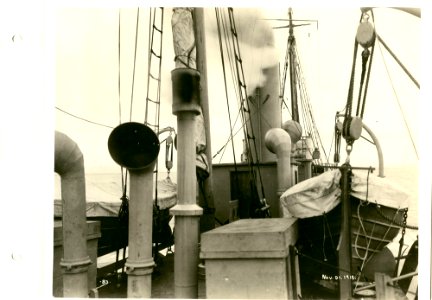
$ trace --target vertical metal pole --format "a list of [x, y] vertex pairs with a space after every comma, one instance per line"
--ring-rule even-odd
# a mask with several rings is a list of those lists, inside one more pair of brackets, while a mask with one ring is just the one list
[[342, 223], [339, 250], [339, 285], [340, 299], [352, 299], [351, 270], [351, 213], [350, 190], [350, 185], [351, 167], [348, 163], [341, 166], [341, 185], [342, 193], [341, 197], [342, 207]]
[[203, 215], [202, 220], [203, 228], [200, 230], [203, 232], [215, 228], [214, 209], [213, 188], [212, 165], [211, 161], [212, 157], [210, 126], [210, 119], [208, 95], [207, 74], [206, 46], [205, 39], [205, 31], [204, 8], [194, 8], [194, 25], [196, 48], [196, 67], [200, 74], [200, 95], [202, 114], [204, 119], [206, 142], [205, 154], [209, 162], [209, 176], [204, 183], [204, 189], [207, 207], [211, 210]]
[[175, 260], [174, 264], [175, 286], [175, 298], [198, 298], [198, 267], [199, 259], [198, 248], [199, 226], [199, 218], [202, 213], [202, 208], [196, 204], [195, 146], [194, 139], [195, 113], [186, 111], [178, 114], [177, 128], [178, 128], [177, 144], [178, 166], [178, 204], [170, 210], [175, 217]]
[[303, 161], [304, 175], [304, 180], [312, 178], [312, 161], [308, 160], [309, 161]]
[[196, 162], [195, 139], [195, 117], [199, 112], [199, 98], [198, 94], [199, 80], [199, 74], [196, 70], [187, 68], [172, 70], [173, 92], [173, 112], [177, 117], [177, 170], [178, 174], [177, 178], [177, 205], [170, 209], [170, 213], [175, 216], [175, 253], [174, 270], [175, 298], [198, 298], [198, 268], [199, 256], [198, 251], [199, 225], [200, 217], [204, 211], [196, 203]]
[[127, 261], [125, 265], [127, 269], [128, 279], [127, 294], [128, 298], [151, 298], [151, 274], [153, 270], [154, 263], [152, 255], [152, 218], [153, 206], [152, 202], [153, 180], [153, 167], [148, 170], [144, 171], [130, 171], [130, 193], [129, 216], [129, 252]]

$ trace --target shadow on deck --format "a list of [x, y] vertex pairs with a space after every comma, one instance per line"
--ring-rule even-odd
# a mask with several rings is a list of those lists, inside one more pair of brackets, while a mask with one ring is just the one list
[[[169, 253], [165, 256], [160, 256], [157, 261], [157, 265], [154, 269], [152, 275], [152, 289], [151, 298], [175, 298], [174, 277], [174, 253]], [[108, 280], [108, 285], [101, 287], [98, 291], [98, 297], [103, 298], [127, 298], [127, 276], [124, 272], [122, 276], [119, 272], [119, 276], [114, 274], [110, 274], [102, 278], [98, 278], [98, 286], [100, 286], [103, 279]], [[203, 300], [206, 296], [205, 289], [205, 281], [204, 276], [198, 276], [198, 298]]]

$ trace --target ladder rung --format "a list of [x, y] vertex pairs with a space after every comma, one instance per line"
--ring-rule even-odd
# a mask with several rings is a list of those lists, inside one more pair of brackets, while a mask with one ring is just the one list
[[152, 100], [151, 98], [147, 98], [146, 100], [156, 104], [159, 104], [159, 101]]
[[161, 55], [157, 55], [154, 51], [155, 50], [151, 49], [151, 53], [155, 56], [160, 59], [161, 57]]
[[153, 79], [157, 81], [160, 81], [160, 78], [156, 77], [151, 73], [149, 73], [149, 76]]
[[146, 122], [146, 125], [150, 127], [158, 128], [160, 126], [153, 124], [152, 124], [148, 122]]
[[155, 25], [153, 25], [153, 28], [160, 33], [162, 33], [162, 30], [160, 29]]

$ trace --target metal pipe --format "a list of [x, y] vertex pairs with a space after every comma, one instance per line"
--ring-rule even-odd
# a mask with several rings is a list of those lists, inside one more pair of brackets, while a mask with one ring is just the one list
[[341, 196], [342, 210], [342, 220], [339, 247], [338, 268], [339, 266], [339, 287], [340, 299], [352, 299], [352, 290], [351, 279], [352, 275], [351, 268], [351, 214], [350, 189], [351, 179], [350, 181], [351, 171], [351, 166], [348, 164], [343, 164], [340, 169], [342, 174], [341, 179], [341, 188], [342, 192]]
[[88, 267], [91, 263], [87, 250], [86, 204], [85, 187], [84, 164], [83, 156], [77, 144], [65, 134], [55, 131], [55, 161], [54, 170], [61, 176], [61, 190], [63, 209], [62, 225], [63, 235], [63, 257], [60, 264], [63, 269], [63, 296], [84, 298], [88, 297]]
[[[393, 282], [398, 281], [404, 279], [410, 278], [418, 275], [418, 271], [415, 271], [396, 277], [390, 279], [389, 282]], [[371, 283], [373, 284], [366, 285], [362, 287], [360, 287], [354, 290], [354, 293], [356, 293], [360, 291], [365, 290], [376, 287], [376, 285], [375, 283]]]
[[364, 124], [364, 122], [363, 121], [362, 125], [364, 129], [365, 129], [372, 139], [375, 145], [377, 150], [379, 166], [378, 177], [382, 177], [383, 178], [385, 177], [384, 172], [384, 162], [382, 150], [381, 146], [377, 137], [376, 136], [368, 126]]
[[279, 196], [284, 192], [292, 185], [291, 166], [290, 156], [291, 154], [291, 139], [288, 133], [284, 130], [280, 128], [273, 128], [266, 132], [265, 139], [265, 144], [268, 150], [276, 155], [277, 161], [278, 192], [277, 190], [278, 196]]
[[199, 256], [198, 249], [199, 227], [200, 217], [204, 210], [196, 204], [196, 178], [195, 133], [195, 117], [199, 112], [199, 80], [200, 76], [199, 72], [193, 69], [185, 68], [179, 68], [172, 71], [173, 98], [173, 114], [177, 115], [177, 168], [178, 176], [177, 189], [177, 205], [170, 209], [170, 213], [175, 216], [175, 253], [174, 268], [175, 298], [198, 298], [198, 272]]
[[279, 102], [278, 89], [278, 66], [277, 65], [262, 69], [262, 71], [266, 80], [264, 86], [255, 88], [255, 95], [252, 101], [248, 101], [248, 105], [250, 120], [247, 125], [250, 132], [254, 134], [256, 147], [251, 146], [251, 151], [252, 157], [255, 157], [262, 163], [275, 161], [275, 155], [268, 151], [265, 145], [265, 136], [268, 130], [281, 126], [281, 106]]
[[152, 255], [152, 218], [153, 206], [152, 202], [153, 180], [153, 168], [149, 168], [147, 172], [139, 171], [130, 171], [130, 190], [129, 213], [129, 227], [128, 231], [129, 237], [129, 250], [127, 260], [125, 264], [128, 277], [127, 294], [128, 298], [151, 298], [151, 274], [153, 270], [154, 263]]
[[167, 126], [169, 127], [166, 127], [158, 131], [158, 136], [164, 133], [169, 131], [170, 133], [174, 132], [175, 134], [175, 129], [173, 127]]
[[125, 265], [128, 277], [127, 298], [151, 298], [151, 274], [153, 270], [154, 263], [152, 253], [153, 192], [153, 171], [160, 147], [159, 141], [155, 132], [144, 124], [131, 122], [121, 124], [114, 129], [110, 135], [108, 141], [108, 146], [111, 157], [120, 165], [127, 168], [130, 174], [129, 227], [129, 251], [128, 258]]

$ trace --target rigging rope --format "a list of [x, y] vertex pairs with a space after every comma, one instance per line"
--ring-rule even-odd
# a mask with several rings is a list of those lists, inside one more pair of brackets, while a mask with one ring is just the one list
[[399, 65], [404, 71], [408, 77], [412, 80], [415, 85], [420, 89], [420, 85], [416, 79], [414, 77], [408, 70], [400, 61], [397, 57], [391, 50], [383, 40], [377, 33], [376, 35], [378, 40], [391, 55]]
[[220, 25], [221, 27], [220, 20], [219, 10], [220, 9], [216, 8], [215, 9], [217, 24], [218, 35], [219, 45], [221, 56], [222, 68], [224, 76], [223, 75], [224, 81], [225, 93], [227, 105], [228, 115], [230, 127], [230, 138], [232, 145], [233, 156], [234, 160], [234, 164], [237, 189], [238, 189], [238, 183], [237, 170], [236, 157], [234, 144], [233, 137], [233, 129], [232, 125], [230, 108], [229, 103], [228, 92], [226, 76], [225, 65], [223, 48], [222, 43]]
[[[121, 9], [119, 9], [118, 22], [118, 92], [119, 124], [122, 124], [121, 117], [121, 62]], [[119, 216], [120, 220], [124, 219], [126, 215], [123, 211], [128, 211], [127, 198], [126, 194], [127, 178], [127, 170], [122, 167], [124, 166], [120, 166], [122, 183], [123, 195], [121, 198], [122, 202], [122, 204], [119, 211]]]
[[[150, 9], [149, 22], [148, 62], [147, 83], [146, 103], [145, 110], [145, 114], [144, 123], [149, 126], [154, 127], [152, 128], [157, 134], [159, 131], [160, 109], [161, 71], [162, 61], [163, 32], [164, 14], [164, 10], [161, 6], [160, 11], [160, 20], [159, 29], [156, 23], [157, 8]], [[150, 82], [151, 79], [157, 82], [155, 99], [150, 98], [150, 89], [151, 91]], [[150, 123], [148, 118], [150, 105], [150, 103], [154, 105], [155, 120]], [[153, 73], [152, 68], [153, 56], [158, 60], [158, 67], [156, 76]], [[156, 32], [158, 32], [160, 36], [159, 39], [159, 43], [158, 54], [156, 49], [154, 51], [154, 41]]]
[[[163, 6], [158, 8], [149, 8], [148, 51], [147, 74], [147, 86], [145, 102], [144, 124], [149, 126], [158, 136], [160, 132], [159, 128], [160, 124], [160, 105], [161, 75], [162, 57], [163, 35], [164, 11]], [[153, 220], [154, 233], [160, 233], [162, 220], [158, 201], [159, 199], [158, 187], [159, 165], [157, 158], [154, 170], [154, 176], [155, 180], [154, 189]], [[170, 129], [170, 136], [165, 140], [166, 144], [166, 151], [165, 162], [167, 169], [169, 179], [170, 168], [172, 167], [173, 145], [172, 146], [173, 140], [171, 136], [172, 131]], [[159, 32], [159, 48], [155, 51], [154, 49], [155, 33]], [[152, 63], [154, 58], [158, 59], [157, 69], [157, 73], [155, 76], [152, 69]], [[152, 88], [151, 82], [156, 81], [155, 98], [150, 97], [150, 91]], [[154, 120], [149, 123], [149, 117], [150, 105], [153, 105]], [[156, 253], [159, 249], [159, 238], [154, 238]], [[158, 19], [160, 25], [156, 26], [157, 12], [159, 8], [160, 12]]]
[[419, 159], [419, 157], [416, 146], [414, 142], [414, 140], [405, 115], [403, 110], [398, 96], [389, 71], [381, 49], [380, 45], [379, 43], [379, 47], [384, 64], [386, 71], [387, 74], [391, 84], [392, 88], [394, 94], [399, 108], [403, 118], [405, 126], [408, 132], [411, 142], [412, 145], [414, 149], [417, 159]]
[[[362, 11], [360, 18], [357, 33], [355, 38], [353, 58], [350, 80], [347, 99], [344, 118], [341, 133], [346, 141], [347, 147], [346, 145], [347, 156], [346, 161], [349, 162], [354, 141], [360, 137], [363, 125], [362, 121], [366, 102], [367, 89], [369, 81], [372, 61], [372, 56], [374, 49], [376, 37], [374, 27], [369, 22], [369, 15]], [[352, 109], [353, 104], [355, 72], [358, 47], [359, 43], [363, 47], [364, 51], [362, 53], [362, 67], [359, 90], [358, 91], [358, 100], [356, 114], [357, 115], [353, 116]], [[370, 53], [369, 48], [373, 48]], [[372, 20], [374, 17], [372, 12], [372, 14]], [[364, 83], [366, 79], [366, 86]]]
[[[284, 104], [291, 118], [300, 122], [300, 116], [302, 120], [301, 124], [305, 127], [305, 131], [311, 138], [315, 149], [322, 150], [326, 159], [327, 163], [329, 162], [327, 154], [318, 131], [314, 117], [312, 108], [306, 86], [300, 61], [300, 57], [297, 49], [295, 36], [291, 33], [287, 40], [287, 47], [285, 55], [284, 71], [281, 79], [281, 83], [279, 95], [281, 99], [281, 106]], [[299, 94], [302, 105], [302, 115], [297, 117], [295, 113], [291, 113], [290, 109], [283, 98], [284, 97], [286, 80], [288, 70], [289, 60], [293, 60], [289, 66], [293, 65], [290, 75], [291, 76], [296, 78], [291, 81], [299, 84], [291, 87], [291, 89], [299, 90]], [[321, 157], [317, 158], [313, 157], [313, 153], [311, 153], [315, 163], [322, 164]], [[297, 93], [294, 93], [294, 94], [297, 99]]]
[[[240, 105], [242, 109], [242, 116], [244, 124], [247, 120], [245, 114], [250, 114], [250, 109], [246, 107], [246, 103], [248, 99], [247, 90], [246, 86], [244, 73], [238, 38], [237, 29], [236, 29], [233, 11], [233, 8], [229, 7], [228, 12], [231, 30], [233, 46], [235, 57], [236, 63], [235, 63], [237, 79], [239, 86], [240, 101]], [[245, 138], [247, 147], [249, 151], [250, 159], [248, 159], [250, 175], [253, 180], [251, 183], [251, 189], [257, 189], [256, 182], [257, 182], [256, 175], [254, 171], [254, 166], [256, 166], [257, 171], [260, 182], [261, 190], [261, 200], [264, 207], [266, 207], [264, 185], [263, 185], [261, 173], [259, 165], [259, 161], [256, 143], [252, 124], [250, 124], [250, 136], [246, 125], [245, 130]], [[252, 151], [250, 151], [250, 139], [252, 139], [254, 149], [256, 157], [254, 159]], [[267, 215], [269, 210], [266, 210]]]
[[134, 89], [135, 75], [136, 61], [137, 45], [139, 22], [139, 14], [140, 10], [138, 6], [137, 11], [136, 26], [135, 33], [135, 37], [134, 56], [133, 70], [132, 77], [131, 98], [130, 103], [130, 114], [129, 121], [133, 120], [132, 119], [133, 100], [134, 98]]
[[64, 110], [56, 106], [55, 107], [56, 109], [70, 116], [78, 119], [92, 124], [101, 126], [106, 127], [112, 129], [115, 127], [111, 126], [96, 122], [78, 116]]
[[[231, 77], [232, 83], [234, 87], [233, 91], [235, 91], [236, 99], [240, 99], [239, 92], [240, 88], [237, 81], [235, 79], [236, 75], [235, 66], [235, 61], [232, 57], [236, 55], [232, 53], [235, 51], [231, 46], [233, 46], [230, 43], [226, 42], [225, 45], [228, 62], [232, 76]], [[224, 39], [226, 41], [230, 40], [229, 34], [230, 30], [227, 25], [228, 21], [226, 19], [226, 14], [220, 11], [220, 23], [222, 24]], [[227, 145], [231, 140], [229, 136], [226, 142], [215, 155], [214, 157], [219, 154], [223, 151], [219, 161], [220, 163], [226, 150]], [[242, 115], [242, 108], [240, 104], [234, 123], [231, 127], [234, 129], [239, 119]], [[248, 120], [245, 121], [243, 120], [241, 125], [234, 135], [235, 137], [242, 129], [244, 133], [244, 126], [246, 126]]]
[[[128, 226], [129, 213], [129, 209], [127, 193], [127, 174], [128, 170], [120, 166], [121, 175], [122, 189], [121, 204], [118, 213], [118, 231], [121, 232], [122, 226]], [[123, 123], [122, 122], [121, 117], [122, 116], [121, 109], [121, 9], [119, 9], [118, 22], [118, 98], [119, 120], [119, 124]], [[115, 273], [119, 272], [117, 266], [119, 259], [119, 247], [116, 250]], [[126, 251], [126, 245], [123, 249], [123, 259], [125, 259]], [[124, 269], [124, 265], [122, 268], [122, 274]]]

